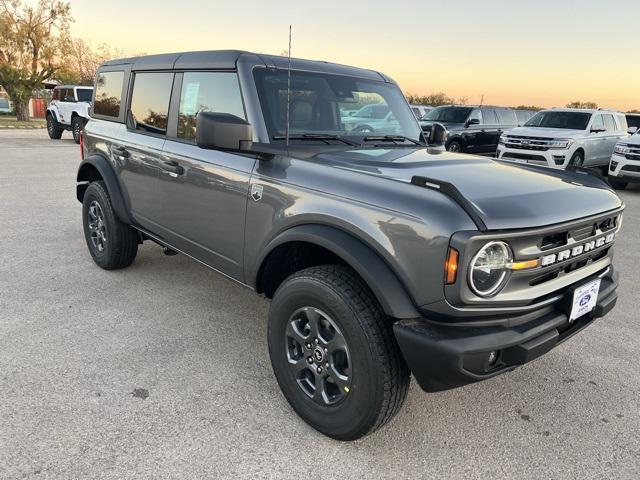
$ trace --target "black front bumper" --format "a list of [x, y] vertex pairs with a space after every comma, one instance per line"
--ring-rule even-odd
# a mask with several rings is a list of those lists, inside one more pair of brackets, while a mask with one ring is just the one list
[[[570, 324], [568, 319], [573, 289], [567, 291], [563, 300], [557, 303], [551, 311], [546, 310], [533, 320], [520, 324], [512, 318], [504, 323], [517, 326], [469, 326], [469, 322], [463, 326], [441, 321], [436, 322], [426, 319], [402, 320], [394, 323], [394, 332], [404, 357], [412, 373], [423, 390], [430, 392], [446, 390], [490, 378], [513, 369], [546, 353], [609, 312], [617, 304], [617, 273], [611, 268], [602, 278], [596, 307], [588, 314]], [[496, 352], [497, 357], [490, 365], [489, 352]], [[584, 284], [591, 279], [584, 279]]]

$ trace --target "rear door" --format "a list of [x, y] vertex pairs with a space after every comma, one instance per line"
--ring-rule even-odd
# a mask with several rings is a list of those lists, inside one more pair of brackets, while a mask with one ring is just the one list
[[119, 173], [121, 182], [129, 204], [131, 214], [135, 221], [151, 232], [158, 232], [162, 209], [159, 188], [159, 177], [162, 149], [164, 145], [167, 131], [169, 107], [174, 76], [173, 72], [132, 72], [130, 96], [126, 117], [126, 128], [118, 140], [118, 145], [112, 145], [111, 155], [120, 165]]
[[483, 121], [478, 138], [478, 147], [476, 151], [479, 153], [495, 153], [497, 146], [500, 133], [499, 121], [494, 108], [481, 108]]
[[163, 164], [171, 167], [163, 169], [161, 165], [159, 183], [162, 199], [162, 234], [173, 246], [225, 274], [243, 282], [243, 254], [245, 217], [251, 175], [256, 162], [255, 156], [222, 151], [201, 149], [195, 144], [196, 132], [196, 118], [199, 112], [206, 111], [232, 114], [246, 119], [237, 73], [228, 71], [177, 72], [172, 103], [172, 112], [167, 140], [163, 152]]
[[[606, 130], [604, 115], [599, 113], [593, 115], [592, 122], [588, 139], [588, 149], [584, 163], [585, 166], [594, 166], [609, 162], [604, 160], [606, 153], [608, 142], [608, 133]], [[597, 132], [593, 130], [601, 130]]]

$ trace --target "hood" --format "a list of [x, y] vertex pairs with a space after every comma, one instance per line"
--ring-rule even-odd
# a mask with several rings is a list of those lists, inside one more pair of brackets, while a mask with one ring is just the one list
[[635, 134], [631, 136], [623, 139], [620, 139], [620, 143], [622, 143], [632, 145], [640, 145], [640, 134]]
[[558, 128], [530, 127], [517, 127], [506, 132], [506, 134], [536, 137], [543, 138], [576, 138], [583, 137], [587, 134], [587, 130], [578, 130]]
[[408, 183], [406, 188], [425, 188], [409, 184], [413, 176], [422, 176], [452, 184], [474, 205], [489, 230], [530, 228], [551, 225], [594, 215], [620, 208], [624, 204], [604, 180], [586, 173], [572, 172], [495, 160], [487, 157], [458, 154], [432, 149], [399, 148], [383, 149], [333, 151], [314, 155], [313, 160], [339, 168]]

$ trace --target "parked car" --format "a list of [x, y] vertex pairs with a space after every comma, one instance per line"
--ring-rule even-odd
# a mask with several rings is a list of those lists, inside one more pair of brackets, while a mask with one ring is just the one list
[[640, 128], [640, 114], [638, 113], [626, 113], [625, 116], [627, 121], [628, 129], [628, 133], [633, 134], [635, 134]]
[[601, 168], [606, 172], [615, 145], [619, 140], [628, 136], [625, 115], [619, 112], [603, 110], [569, 109], [551, 109], [538, 112], [522, 127], [516, 128], [502, 135], [496, 156], [501, 159], [535, 164], [558, 168], [565, 168], [569, 165], [597, 168]]
[[442, 123], [447, 129], [448, 133], [446, 147], [447, 151], [489, 154], [495, 154], [500, 136], [504, 131], [509, 130], [518, 126], [518, 120], [514, 110], [507, 108], [484, 106], [459, 106], [454, 105], [436, 107], [419, 122], [425, 132], [429, 132], [434, 122]]
[[637, 130], [632, 136], [616, 144], [611, 159], [608, 172], [610, 184], [615, 188], [622, 190], [626, 188], [629, 183], [640, 183], [640, 130]]
[[423, 117], [429, 112], [435, 108], [431, 106], [419, 105], [411, 104], [410, 107], [417, 119], [421, 119]]
[[64, 130], [71, 131], [75, 142], [80, 143], [80, 134], [89, 118], [89, 109], [93, 92], [93, 87], [70, 85], [62, 85], [54, 88], [52, 94], [52, 100], [46, 112], [47, 131], [51, 139], [60, 139]]
[[[609, 312], [616, 303], [618, 277], [611, 262], [624, 204], [607, 183], [596, 176], [499, 162], [492, 158], [450, 153], [430, 148], [400, 89], [392, 80], [374, 71], [335, 64], [236, 51], [220, 51], [157, 55], [109, 61], [98, 68], [92, 115], [84, 134], [76, 189], [87, 248], [97, 266], [111, 271], [131, 265], [142, 242], [156, 242], [168, 253], [182, 253], [270, 300], [267, 339], [274, 374], [289, 405], [312, 427], [338, 440], [354, 440], [384, 425], [398, 412], [406, 398], [411, 371], [422, 389], [433, 392], [458, 387], [505, 373], [546, 353]], [[376, 92], [398, 122], [400, 132], [355, 133], [345, 127], [339, 108], [366, 92]], [[444, 128], [435, 123], [430, 133], [431, 143], [442, 143]], [[255, 343], [261, 336], [253, 332], [244, 340]], [[112, 296], [105, 288], [96, 295]]]
[[0, 97], [0, 113], [8, 113], [12, 112], [12, 108], [11, 103], [8, 98], [2, 97]]

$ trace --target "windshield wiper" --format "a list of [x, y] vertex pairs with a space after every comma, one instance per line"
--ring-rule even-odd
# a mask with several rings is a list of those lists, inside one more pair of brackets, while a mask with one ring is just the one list
[[405, 136], [401, 135], [383, 135], [381, 136], [368, 136], [363, 138], [364, 142], [381, 141], [393, 141], [391, 142], [408, 141], [413, 143], [416, 145], [424, 145], [420, 142]]
[[[291, 140], [314, 140], [323, 141], [327, 144], [330, 144], [329, 140], [339, 141], [345, 144], [352, 146], [359, 146], [359, 144], [351, 141], [349, 141], [336, 135], [326, 134], [298, 134], [294, 135], [290, 135], [289, 138]], [[286, 136], [282, 135], [272, 136], [272, 139], [277, 140], [285, 140]]]

